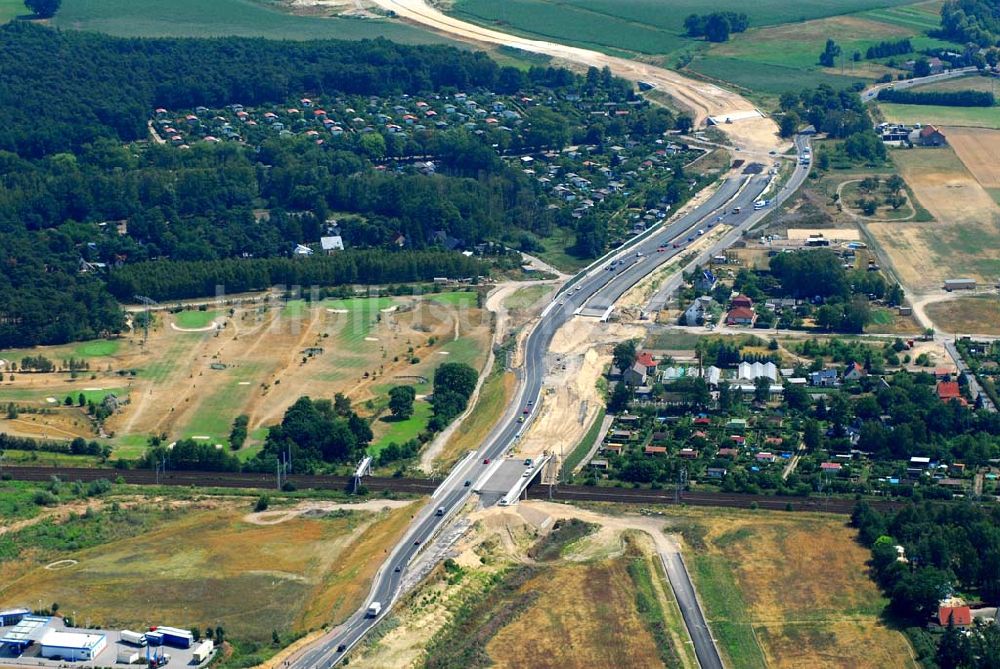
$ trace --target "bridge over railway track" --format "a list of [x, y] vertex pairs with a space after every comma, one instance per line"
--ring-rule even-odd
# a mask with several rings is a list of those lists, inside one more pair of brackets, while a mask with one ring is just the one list
[[[274, 474], [247, 472], [169, 471], [158, 474], [150, 470], [124, 470], [108, 468], [83, 468], [6, 466], [2, 472], [15, 480], [30, 481], [49, 481], [54, 476], [64, 481], [122, 480], [127, 484], [242, 489], [270, 489], [277, 486]], [[855, 498], [825, 497], [802, 497], [695, 491], [687, 491], [680, 494], [679, 503], [683, 505], [776, 510], [807, 511], [850, 515], [856, 503]], [[549, 486], [536, 484], [527, 489], [527, 499], [549, 499], [568, 502], [577, 501], [620, 503], [635, 505], [677, 505], [673, 491], [644, 489], [562, 485]], [[431, 495], [439, 488], [439, 483], [428, 479], [367, 477], [364, 484], [371, 492], [391, 492], [403, 494]], [[286, 480], [300, 490], [309, 489], [350, 491], [354, 481], [352, 476], [289, 475]], [[870, 497], [869, 502], [874, 508], [892, 510], [906, 506], [905, 502]]]

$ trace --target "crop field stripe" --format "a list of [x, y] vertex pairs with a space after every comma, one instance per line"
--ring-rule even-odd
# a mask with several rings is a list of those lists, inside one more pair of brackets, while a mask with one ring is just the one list
[[235, 36], [301, 40], [312, 39], [342, 39], [347, 40], [385, 38], [404, 43], [417, 44], [459, 44], [442, 36], [396, 21], [387, 20], [297, 16], [266, 7], [250, 0], [174, 0], [168, 3], [157, 0], [64, 0], [61, 9], [52, 22], [57, 28], [93, 31], [128, 37], [206, 37]]

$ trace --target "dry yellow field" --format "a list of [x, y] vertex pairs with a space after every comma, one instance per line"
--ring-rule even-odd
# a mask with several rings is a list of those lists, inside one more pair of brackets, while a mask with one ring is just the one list
[[1000, 130], [961, 128], [946, 128], [946, 135], [949, 142], [959, 157], [983, 188], [1000, 188]]
[[627, 667], [662, 667], [654, 640], [639, 618], [636, 610], [634, 589], [623, 558], [598, 562], [563, 565], [548, 569], [522, 586], [522, 592], [538, 592], [538, 598], [533, 605], [498, 633], [486, 647], [495, 667], [506, 669], [524, 668], [539, 669], [586, 669], [619, 665]]
[[968, 333], [992, 335], [1000, 335], [1000, 300], [994, 295], [984, 295], [982, 296], [968, 296], [946, 301], [936, 302], [926, 305], [925, 310], [929, 317], [936, 323], [942, 324], [949, 333]]
[[995, 251], [1000, 245], [1000, 207], [966, 168], [951, 148], [892, 151], [893, 160], [921, 203], [937, 220], [930, 223], [869, 223], [867, 227], [880, 247], [884, 250], [902, 283], [914, 293], [939, 288], [945, 278], [969, 277], [992, 283], [1000, 273], [1000, 260]]
[[406, 507], [383, 512], [358, 512], [294, 518], [266, 526], [246, 521], [246, 500], [239, 505], [213, 504], [217, 508], [178, 510], [176, 517], [137, 537], [116, 541], [91, 549], [59, 555], [78, 564], [54, 571], [25, 560], [21, 565], [5, 565], [20, 574], [0, 586], [0, 606], [58, 602], [64, 612], [76, 611], [79, 620], [116, 628], [171, 624], [181, 627], [221, 625], [237, 638], [269, 641], [272, 628], [284, 634], [320, 627], [324, 623], [340, 621], [362, 603], [379, 562], [370, 558], [396, 543], [413, 513]]
[[694, 563], [693, 576], [710, 623], [728, 651], [731, 666], [797, 668], [820, 667], [840, 667], [844, 669], [878, 669], [884, 667], [916, 667], [903, 635], [884, 626], [878, 618], [886, 602], [868, 576], [865, 565], [870, 554], [855, 541], [855, 533], [840, 516], [738, 513], [710, 514], [695, 510], [691, 519], [705, 530], [699, 546], [691, 547], [688, 563]]

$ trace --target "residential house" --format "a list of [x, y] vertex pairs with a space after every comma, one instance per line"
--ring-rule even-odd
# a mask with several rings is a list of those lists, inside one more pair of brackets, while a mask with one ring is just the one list
[[737, 295], [731, 299], [730, 306], [734, 308], [738, 307], [749, 308], [747, 309], [753, 308], [753, 304], [751, 298], [745, 295]]
[[652, 375], [656, 374], [657, 364], [651, 354], [647, 352], [640, 352], [636, 358], [636, 364], [637, 364], [645, 368], [646, 375]]
[[825, 462], [820, 465], [821, 471], [825, 473], [834, 473], [838, 472], [842, 470], [842, 464], [833, 462]]
[[691, 327], [703, 324], [709, 314], [709, 310], [713, 302], [712, 297], [705, 295], [697, 298], [687, 309], [684, 314], [684, 324]]
[[651, 456], [666, 455], [667, 452], [667, 448], [662, 446], [653, 446], [652, 445], [644, 447], [644, 455]]
[[727, 468], [713, 467], [709, 467], [706, 471], [707, 477], [711, 479], [722, 479], [726, 476], [727, 472]]
[[950, 401], [957, 401], [962, 399], [960, 387], [958, 381], [939, 381], [936, 388], [938, 398], [945, 402]]
[[938, 624], [943, 627], [947, 627], [952, 624], [955, 627], [970, 627], [972, 624], [972, 616], [970, 606], [939, 606], [937, 618]]
[[622, 374], [622, 379], [626, 385], [633, 387], [642, 386], [646, 384], [647, 378], [647, 368], [638, 362], [637, 362]]
[[755, 455], [755, 459], [759, 462], [768, 463], [773, 463], [777, 461], [777, 456], [770, 452], [760, 452]]
[[739, 454], [739, 449], [729, 447], [719, 448], [717, 455], [719, 457], [725, 457], [736, 458]]
[[696, 276], [694, 284], [696, 291], [703, 293], [709, 293], [713, 291], [717, 283], [717, 279], [711, 270], [707, 269], [703, 270]]
[[843, 375], [843, 379], [846, 381], [855, 381], [859, 380], [867, 374], [863, 366], [856, 362], [852, 362], [847, 367]]
[[697, 450], [690, 448], [682, 448], [678, 453], [678, 457], [682, 459], [686, 459], [693, 460], [698, 458], [699, 454]]
[[811, 372], [809, 376], [809, 381], [812, 386], [825, 387], [835, 387], [840, 384], [839, 375], [835, 369], [826, 369], [815, 372]]
[[744, 307], [733, 307], [728, 313], [726, 319], [726, 324], [732, 326], [753, 326], [756, 319], [756, 314], [752, 308]]
[[300, 244], [296, 244], [293, 250], [293, 255], [296, 257], [308, 257], [313, 255], [313, 249], [307, 246]]
[[910, 135], [911, 143], [921, 146], [928, 146], [937, 147], [944, 146], [948, 143], [946, 137], [941, 130], [932, 125], [927, 125], [916, 131]]

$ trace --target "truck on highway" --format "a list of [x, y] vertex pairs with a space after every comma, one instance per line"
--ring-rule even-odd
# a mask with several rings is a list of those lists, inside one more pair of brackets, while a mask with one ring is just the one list
[[124, 642], [136, 646], [143, 647], [147, 647], [147, 640], [145, 634], [140, 633], [128, 630], [122, 630], [120, 633], [120, 639]]
[[436, 516], [441, 517], [445, 515], [445, 507], [441, 506], [443, 507], [438, 507], [435, 514]]
[[372, 601], [369, 606], [366, 613], [367, 617], [377, 617], [380, 613], [382, 609], [381, 603], [377, 601]]

